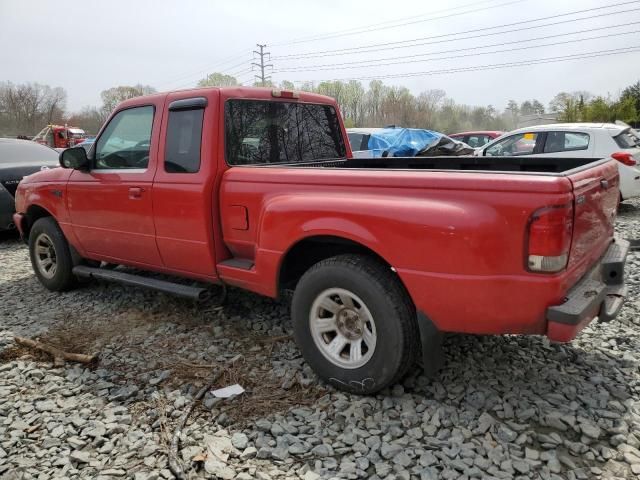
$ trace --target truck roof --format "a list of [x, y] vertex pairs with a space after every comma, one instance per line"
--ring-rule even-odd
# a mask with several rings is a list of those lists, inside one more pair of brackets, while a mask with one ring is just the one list
[[[121, 105], [138, 105], [146, 99], [164, 97], [170, 94], [175, 93], [191, 92], [196, 96], [199, 94], [203, 95], [214, 90], [218, 90], [224, 100], [231, 98], [241, 98], [267, 100], [280, 100], [273, 94], [276, 92], [286, 92], [290, 91], [271, 87], [257, 87], [231, 86], [229, 87], [199, 87], [188, 89], [183, 89], [157, 93], [133, 98], [122, 102]], [[336, 101], [332, 97], [303, 91], [293, 90], [299, 97], [293, 101], [299, 101], [309, 103], [314, 103], [327, 104], [337, 106]], [[292, 100], [288, 98], [281, 98], [284, 100]]]

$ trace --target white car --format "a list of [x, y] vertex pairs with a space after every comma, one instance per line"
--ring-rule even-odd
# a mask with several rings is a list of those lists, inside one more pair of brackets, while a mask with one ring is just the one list
[[474, 152], [475, 156], [515, 156], [526, 155], [583, 158], [602, 158], [611, 157], [617, 160], [619, 169], [621, 201], [640, 196], [640, 147], [640, 140], [626, 124], [598, 123], [567, 123], [532, 126], [511, 131], [496, 139]]
[[353, 154], [353, 158], [369, 158], [373, 157], [373, 151], [368, 148], [368, 144], [371, 134], [384, 130], [381, 128], [348, 128], [347, 133]]

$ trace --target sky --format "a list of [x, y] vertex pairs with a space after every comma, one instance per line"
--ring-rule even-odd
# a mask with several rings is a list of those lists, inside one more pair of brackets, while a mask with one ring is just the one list
[[309, 81], [361, 79], [366, 85], [375, 75], [388, 85], [406, 86], [415, 94], [428, 89], [442, 89], [458, 103], [504, 108], [510, 98], [519, 102], [536, 97], [545, 104], [559, 91], [588, 91], [598, 95], [616, 95], [627, 86], [640, 80], [640, 1], [618, 0], [456, 0], [445, 2], [426, 2], [422, 0], [310, 1], [120, 0], [100, 1], [0, 0], [0, 81], [37, 82], [68, 90], [67, 110], [76, 111], [87, 105], [100, 106], [100, 91], [119, 85], [148, 84], [161, 91], [192, 87], [209, 72], [236, 74], [238, 79], [249, 84], [256, 71], [250, 71], [257, 43], [267, 45], [272, 80]]

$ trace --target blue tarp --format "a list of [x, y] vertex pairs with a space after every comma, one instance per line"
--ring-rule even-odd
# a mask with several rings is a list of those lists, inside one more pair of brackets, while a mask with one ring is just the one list
[[394, 157], [413, 157], [430, 146], [436, 144], [443, 136], [443, 134], [429, 130], [406, 128], [386, 128], [382, 130], [371, 134], [368, 144], [368, 148], [373, 151], [373, 157], [381, 157], [384, 151], [389, 153], [385, 156]]

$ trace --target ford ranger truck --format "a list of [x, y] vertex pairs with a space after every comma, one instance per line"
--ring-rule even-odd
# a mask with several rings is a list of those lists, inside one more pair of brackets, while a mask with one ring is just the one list
[[[306, 361], [327, 382], [346, 391], [369, 394], [397, 382], [414, 362], [422, 360], [426, 372], [434, 372], [441, 360], [441, 333], [546, 335], [551, 341], [570, 342], [591, 320], [609, 321], [619, 313], [625, 294], [624, 266], [629, 244], [613, 237], [619, 182], [616, 161], [605, 159], [510, 157], [440, 157], [353, 159], [336, 101], [316, 94], [259, 88], [231, 87], [186, 90], [140, 97], [122, 102], [111, 115], [88, 153], [81, 147], [63, 151], [59, 167], [28, 176], [17, 187], [15, 223], [28, 244], [34, 272], [44, 287], [58, 292], [73, 287], [79, 278], [94, 278], [147, 287], [191, 298], [202, 298], [207, 289], [194, 287], [192, 280], [240, 288], [274, 298], [284, 291], [293, 291], [291, 311], [295, 338]], [[144, 271], [168, 274], [175, 282], [144, 275]]]

